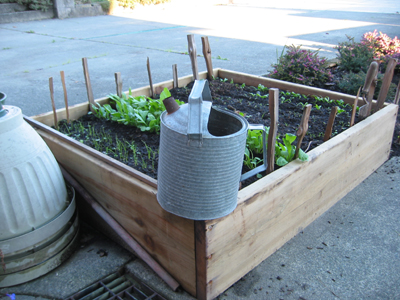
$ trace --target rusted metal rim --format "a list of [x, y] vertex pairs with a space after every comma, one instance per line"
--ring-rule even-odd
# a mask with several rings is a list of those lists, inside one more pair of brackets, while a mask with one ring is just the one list
[[71, 218], [76, 210], [75, 197], [75, 192], [73, 188], [70, 188], [72, 195], [70, 203], [66, 209], [52, 220], [37, 228], [31, 232], [9, 239], [4, 240], [0, 240], [0, 248], [4, 256], [9, 255], [14, 255], [20, 252], [28, 250], [35, 247], [39, 244], [45, 243], [54, 238], [54, 236], [61, 231]]
[[69, 244], [66, 245], [63, 249], [59, 249], [59, 252], [55, 255], [39, 264], [25, 270], [9, 274], [0, 275], [0, 288], [2, 288], [17, 285], [37, 278], [49, 272], [57, 267], [63, 263], [72, 253], [76, 247], [79, 241], [78, 237], [79, 233], [79, 227], [75, 227], [76, 232]]
[[29, 268], [31, 268], [43, 262], [57, 254], [61, 250], [65, 248], [72, 240], [75, 237], [78, 230], [79, 224], [78, 214], [75, 213], [71, 220], [65, 225], [62, 231], [58, 233], [55, 237], [45, 245], [39, 248], [35, 248], [29, 251], [15, 255], [11, 256], [4, 256], [4, 264], [0, 268], [0, 275], [5, 275], [23, 271]]
[[[32, 280], [49, 272], [58, 266], [70, 256], [78, 242], [79, 224], [78, 214], [76, 210], [74, 189], [70, 186], [70, 204], [59, 216], [36, 230], [16, 238], [1, 241], [0, 248], [2, 251], [2, 261], [0, 267], [0, 288], [16, 285]], [[16, 244], [10, 243], [10, 241], [17, 242]]]

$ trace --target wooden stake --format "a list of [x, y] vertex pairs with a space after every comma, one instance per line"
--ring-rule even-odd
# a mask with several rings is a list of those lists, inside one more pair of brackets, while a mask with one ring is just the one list
[[150, 94], [151, 98], [154, 98], [154, 92], [152, 78], [150, 66], [149, 57], [147, 57], [147, 67], [149, 79], [150, 89]]
[[198, 80], [199, 76], [198, 77], [198, 73], [197, 56], [195, 42], [194, 36], [192, 33], [191, 35], [187, 35], [188, 43], [188, 52], [190, 57], [192, 68], [193, 76], [194, 80]]
[[116, 72], [115, 74], [116, 90], [118, 97], [122, 97], [122, 81], [121, 74], [120, 72]]
[[400, 81], [399, 81], [396, 91], [396, 92], [394, 100], [394, 104], [396, 104], [396, 106], [399, 102], [400, 98]]
[[299, 156], [299, 153], [302, 141], [308, 130], [308, 123], [311, 110], [312, 106], [313, 105], [309, 104], [305, 106], [303, 110], [303, 114], [301, 119], [299, 127], [296, 133], [296, 135], [298, 138], [297, 144], [295, 152], [295, 158], [296, 160]]
[[83, 70], [84, 74], [87, 93], [89, 104], [90, 111], [93, 111], [93, 107], [91, 106], [95, 105], [93, 93], [92, 89], [91, 84], [88, 67], [87, 58], [85, 57], [86, 58], [82, 58]]
[[277, 131], [278, 127], [279, 105], [279, 89], [273, 88], [269, 88], [269, 105], [270, 119], [271, 119], [267, 145], [267, 156], [263, 159], [267, 159], [267, 164], [268, 162], [266, 173], [268, 174], [274, 171], [275, 151], [275, 147]]
[[58, 130], [58, 123], [56, 109], [54, 99], [54, 94], [53, 81], [53, 77], [50, 77], [49, 80], [49, 85], [51, 101], [53, 111], [54, 123], [55, 128]]
[[385, 101], [393, 78], [394, 70], [396, 66], [398, 60], [394, 58], [390, 58], [382, 81], [382, 85], [379, 93], [375, 110], [376, 111], [380, 110], [382, 108]]
[[331, 110], [328, 122], [326, 129], [324, 138], [323, 140], [324, 142], [330, 139], [331, 138], [334, 122], [338, 109], [338, 108], [339, 107], [335, 106], [331, 108]]
[[378, 70], [378, 63], [375, 61], [371, 62], [371, 63], [367, 73], [364, 85], [362, 91], [364, 101], [365, 100], [366, 104], [362, 106], [359, 110], [359, 118], [363, 119], [369, 116], [370, 112], [371, 112], [373, 95], [375, 90]]
[[64, 94], [64, 98], [66, 113], [67, 123], [70, 123], [69, 114], [69, 109], [67, 93], [65, 81], [65, 76], [64, 71], [60, 71], [61, 78], [63, 89]]
[[202, 49], [204, 57], [206, 62], [207, 72], [207, 76], [208, 80], [212, 80], [213, 76], [213, 70], [211, 56], [211, 50], [207, 36], [201, 38], [202, 40]]
[[355, 117], [357, 109], [358, 103], [358, 99], [360, 94], [361, 88], [362, 87], [360, 87], [357, 93], [357, 95], [355, 99], [354, 99], [352, 111], [350, 123], [350, 127], [354, 125], [355, 121]]
[[173, 86], [174, 88], [178, 88], [178, 79], [177, 64], [175, 64], [172, 66], [173, 74]]

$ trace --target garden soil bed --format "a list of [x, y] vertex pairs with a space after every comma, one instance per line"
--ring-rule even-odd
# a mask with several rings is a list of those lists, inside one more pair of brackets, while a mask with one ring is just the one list
[[[94, 148], [97, 141], [88, 135], [89, 129], [114, 137], [103, 144], [104, 153], [148, 175], [157, 180], [157, 168], [159, 141], [159, 134], [155, 133], [143, 132], [137, 128], [97, 118], [92, 114], [87, 114], [78, 120], [79, 126], [67, 124], [65, 120], [60, 122], [60, 131]], [[313, 97], [296, 94], [280, 91], [278, 137], [288, 133], [296, 134], [302, 114], [304, 104], [313, 104], [309, 122], [309, 128], [307, 134], [303, 140], [302, 149], [308, 151], [322, 144], [331, 108], [337, 106], [336, 102], [329, 103], [318, 101]], [[270, 127], [270, 120], [268, 104], [268, 92], [251, 86], [243, 86], [225, 81], [218, 78], [210, 82], [210, 88], [212, 93], [213, 105], [220, 108], [243, 113], [250, 124], [262, 124]], [[345, 110], [336, 116], [332, 132], [334, 136], [350, 127], [351, 106], [347, 105], [339, 108]], [[170, 91], [173, 97], [182, 101], [187, 102], [193, 82], [182, 88], [175, 88]], [[135, 144], [137, 156], [135, 159], [133, 151], [129, 151], [122, 156], [118, 151], [117, 138], [126, 140], [130, 145]], [[400, 156], [400, 148], [394, 138], [391, 155]], [[400, 131], [400, 121], [398, 116], [395, 133]], [[252, 183], [257, 178], [251, 178], [246, 181], [245, 185]], [[243, 172], [249, 171], [244, 167]]]

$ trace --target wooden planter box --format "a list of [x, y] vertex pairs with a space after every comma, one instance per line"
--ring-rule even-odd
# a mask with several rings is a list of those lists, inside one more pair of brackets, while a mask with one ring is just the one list
[[[294, 161], [239, 191], [237, 209], [224, 218], [206, 221], [195, 221], [181, 218], [164, 211], [156, 201], [157, 181], [50, 128], [53, 124], [52, 112], [26, 119], [44, 139], [58, 160], [137, 241], [178, 281], [187, 292], [200, 299], [213, 299], [268, 257], [348, 193], [388, 159], [398, 107], [393, 104], [386, 104], [381, 110], [309, 152], [309, 162]], [[298, 93], [328, 96], [332, 99], [341, 99], [352, 104], [355, 96], [347, 95], [246, 74], [216, 69], [213, 76], [232, 79], [237, 83], [256, 86], [260, 85], [293, 91]], [[84, 103], [70, 108], [70, 117], [75, 120], [89, 111], [89, 105]], [[157, 94], [165, 87], [172, 88], [172, 80], [155, 85]], [[133, 90], [133, 95], [149, 95], [149, 87]], [[192, 80], [192, 75], [179, 79], [179, 86], [184, 86]], [[65, 109], [57, 110], [59, 120], [66, 117]], [[103, 103], [109, 101], [105, 98], [96, 101]], [[207, 77], [205, 72], [200, 74], [201, 79]]]

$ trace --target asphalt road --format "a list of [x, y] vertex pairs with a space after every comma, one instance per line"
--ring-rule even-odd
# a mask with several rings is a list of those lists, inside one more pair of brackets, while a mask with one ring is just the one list
[[[193, 1], [173, 0], [171, 4], [140, 8], [132, 12], [118, 11], [112, 16], [85, 17], [61, 20], [57, 19], [0, 25], [0, 61], [2, 68], [0, 76], [0, 90], [8, 95], [7, 104], [19, 106], [25, 115], [31, 116], [51, 110], [49, 78], [53, 76], [56, 108], [64, 108], [64, 99], [59, 71], [65, 71], [67, 92], [70, 105], [88, 101], [82, 67], [82, 58], [87, 56], [94, 97], [99, 98], [115, 92], [114, 72], [121, 72], [124, 90], [148, 85], [146, 61], [149, 56], [154, 84], [172, 78], [172, 64], [178, 64], [178, 76], [191, 74], [190, 60], [187, 54], [187, 34], [195, 34], [197, 53], [202, 53], [201, 36], [208, 36], [212, 50], [213, 66], [258, 75], [268, 73], [285, 45], [293, 44], [316, 50], [321, 48], [320, 55], [333, 59], [337, 53], [334, 47], [349, 36], [359, 40], [364, 33], [376, 29], [393, 37], [400, 34], [400, 3], [396, 1], [338, 1], [288, 1], [271, 4], [263, 1], [234, 1], [235, 5], [214, 5], [228, 1]], [[199, 71], [207, 69], [203, 58], [198, 57]]]

